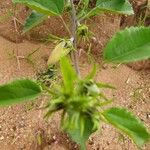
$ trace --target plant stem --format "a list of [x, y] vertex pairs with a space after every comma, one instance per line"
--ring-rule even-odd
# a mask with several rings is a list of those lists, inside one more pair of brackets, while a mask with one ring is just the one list
[[90, 14], [91, 13], [97, 9], [96, 7], [94, 8], [88, 12], [88, 13], [83, 16], [84, 17], [79, 18], [79, 22], [83, 22], [85, 18], [86, 19]]
[[72, 31], [73, 45], [75, 49], [75, 51], [72, 51], [71, 55], [73, 63], [74, 63], [74, 65], [76, 72], [78, 75], [79, 77], [80, 75], [79, 66], [78, 62], [79, 64], [79, 56], [77, 50], [77, 37], [76, 33], [77, 27], [77, 21], [76, 10], [74, 5], [73, 0], [70, 0], [72, 10], [71, 13], [72, 27]]
[[69, 28], [68, 27], [62, 16], [59, 16], [63, 23], [63, 24], [67, 31], [70, 36], [72, 35]]

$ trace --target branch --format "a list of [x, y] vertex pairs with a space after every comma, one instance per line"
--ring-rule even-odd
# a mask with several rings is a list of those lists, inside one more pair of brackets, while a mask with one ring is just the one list
[[74, 63], [74, 66], [77, 74], [80, 76], [79, 66], [78, 62], [79, 64], [79, 57], [77, 49], [77, 37], [76, 33], [77, 27], [77, 21], [76, 10], [74, 5], [73, 0], [70, 0], [72, 10], [71, 13], [72, 27], [72, 31], [73, 45], [75, 49], [75, 51], [73, 51], [71, 55], [73, 63]]

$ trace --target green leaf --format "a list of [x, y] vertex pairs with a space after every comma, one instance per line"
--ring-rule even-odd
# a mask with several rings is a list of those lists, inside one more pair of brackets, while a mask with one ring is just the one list
[[96, 6], [99, 10], [104, 11], [108, 11], [122, 14], [126, 14], [129, 15], [134, 14], [132, 7], [128, 0], [97, 0]]
[[104, 111], [103, 115], [108, 122], [114, 126], [119, 129], [126, 134], [134, 141], [136, 145], [140, 147], [144, 144], [150, 139], [150, 135], [146, 128], [140, 120], [138, 119], [132, 114], [126, 110], [121, 108], [111, 108], [105, 111]]
[[42, 13], [48, 15], [59, 15], [63, 12], [64, 6], [64, 0], [12, 0], [14, 4], [15, 3], [20, 3], [25, 5], [29, 7], [34, 10], [38, 11], [36, 12]]
[[125, 63], [135, 61], [137, 61], [150, 58], [150, 28], [148, 27], [131, 27], [117, 33], [108, 43], [105, 49], [104, 50], [104, 59], [109, 62], [121, 63]]
[[104, 88], [113, 89], [117, 89], [115, 87], [109, 84], [105, 83], [96, 83], [96, 85], [100, 88]]
[[[94, 125], [91, 119], [89, 118], [91, 117], [85, 117], [81, 116], [83, 117], [80, 116], [77, 123], [79, 124], [76, 126], [73, 127], [75, 128], [68, 128], [67, 127], [66, 132], [69, 134], [73, 141], [74, 141], [80, 145], [81, 146], [81, 150], [86, 150], [86, 143], [90, 136], [95, 130], [93, 130]], [[84, 131], [83, 129], [84, 127]]]
[[48, 110], [45, 115], [45, 116], [43, 117], [48, 118], [55, 112], [58, 111], [63, 108], [63, 99], [60, 97], [56, 99], [52, 99], [48, 105], [46, 107]]
[[32, 11], [31, 15], [27, 18], [23, 28], [23, 33], [24, 33], [30, 30], [39, 24], [47, 18], [48, 16], [44, 14], [39, 13], [35, 11]]
[[6, 84], [0, 86], [0, 105], [8, 105], [17, 103], [27, 101], [30, 99], [35, 99], [40, 93], [41, 95], [41, 88], [34, 82], [30, 80], [26, 79], [24, 80], [16, 80], [10, 83]]
[[84, 4], [84, 7], [87, 8], [88, 8], [90, 1], [91, 0], [83, 0]]
[[134, 14], [133, 9], [131, 5], [128, 0], [97, 0], [96, 5], [96, 7], [91, 10], [85, 10], [83, 11], [87, 13], [83, 13], [86, 14], [81, 18], [79, 19], [82, 20], [89, 17], [97, 15], [97, 14], [106, 12], [117, 13], [121, 14], [130, 15]]
[[58, 45], [57, 44], [55, 48], [50, 55], [49, 60], [48, 58], [48, 63], [46, 64], [50, 65], [54, 64], [59, 61], [62, 57], [66, 56], [73, 48], [73, 43], [69, 40], [62, 40]]
[[91, 72], [84, 78], [87, 80], [89, 80], [94, 78], [96, 74], [97, 68], [95, 64], [94, 65]]
[[72, 66], [70, 60], [65, 57], [63, 57], [60, 62], [61, 71], [62, 75], [65, 88], [66, 93], [72, 93], [74, 89], [74, 82], [77, 77], [77, 76]]

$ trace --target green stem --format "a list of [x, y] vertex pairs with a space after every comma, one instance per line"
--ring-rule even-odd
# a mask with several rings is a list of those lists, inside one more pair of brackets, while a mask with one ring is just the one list
[[83, 22], [84, 20], [85, 19], [94, 11], [98, 8], [96, 7], [94, 8], [88, 12], [88, 13], [79, 19], [79, 22]]

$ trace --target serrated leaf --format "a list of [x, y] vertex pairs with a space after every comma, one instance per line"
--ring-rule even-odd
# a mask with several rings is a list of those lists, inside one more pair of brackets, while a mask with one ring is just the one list
[[96, 5], [96, 7], [89, 11], [89, 9], [87, 12], [87, 9], [85, 14], [81, 20], [82, 20], [89, 17], [94, 16], [101, 13], [108, 12], [121, 14], [130, 15], [134, 14], [133, 8], [132, 7], [129, 1], [127, 0], [97, 0]]
[[126, 14], [129, 15], [134, 14], [132, 7], [128, 0], [97, 0], [96, 6], [99, 10], [104, 11], [108, 11], [122, 14]]
[[59, 61], [62, 57], [66, 56], [72, 49], [72, 42], [69, 40], [62, 40], [58, 45], [57, 44], [55, 48], [50, 55], [49, 60], [48, 58], [48, 63], [46, 64], [50, 65], [54, 64]]
[[25, 5], [29, 7], [34, 10], [38, 11], [36, 12], [42, 13], [48, 15], [59, 15], [63, 12], [64, 6], [64, 0], [12, 0], [14, 4], [15, 3], [20, 3]]
[[120, 63], [125, 63], [130, 62], [137, 61], [150, 58], [150, 28], [148, 27], [131, 27], [119, 32], [109, 41], [104, 50], [104, 59], [109, 62]]
[[61, 72], [62, 74], [64, 85], [66, 94], [67, 93], [72, 93], [74, 89], [74, 82], [77, 77], [77, 76], [72, 66], [70, 60], [65, 57], [63, 57], [60, 61]]
[[111, 108], [109, 109], [104, 111], [103, 115], [108, 122], [126, 134], [134, 141], [136, 145], [140, 147], [144, 145], [150, 138], [150, 135], [143, 123], [132, 114], [128, 111], [126, 109], [118, 108]]
[[32, 11], [31, 15], [26, 19], [23, 29], [23, 33], [24, 33], [30, 30], [39, 24], [46, 19], [47, 19], [48, 16], [44, 14], [39, 13], [35, 11]]
[[31, 99], [33, 99], [37, 98], [37, 95], [38, 97], [40, 93], [41, 95], [41, 88], [34, 82], [30, 80], [26, 79], [24, 80], [16, 80], [10, 83], [6, 84], [0, 86], [0, 105], [8, 105], [17, 103], [21, 102], [28, 101]]

